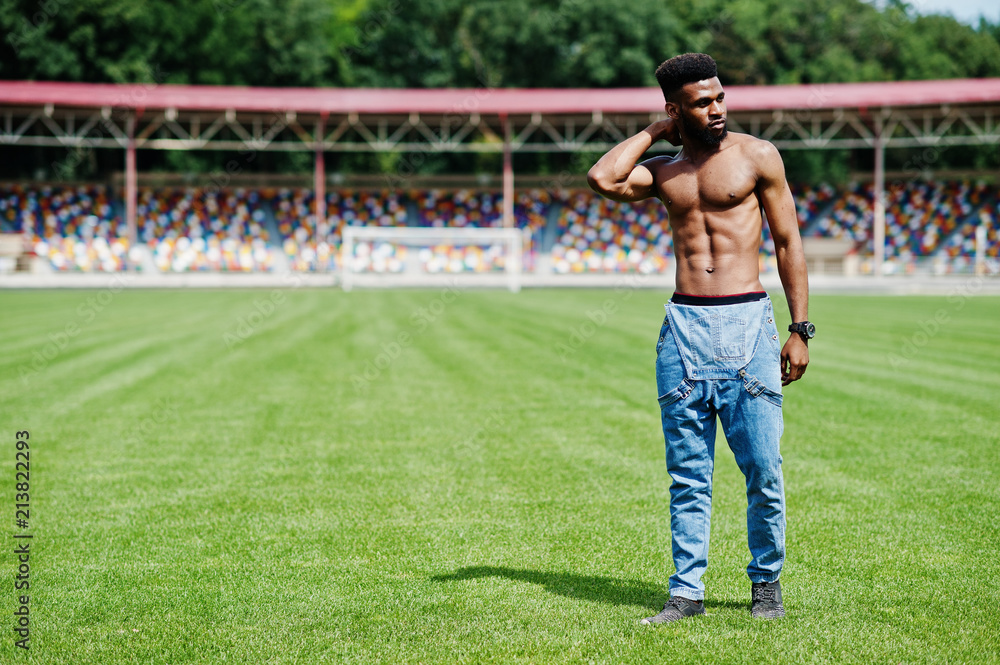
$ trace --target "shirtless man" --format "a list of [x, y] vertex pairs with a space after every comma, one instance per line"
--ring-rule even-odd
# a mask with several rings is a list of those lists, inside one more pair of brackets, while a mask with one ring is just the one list
[[[655, 123], [610, 150], [591, 169], [587, 177], [592, 189], [616, 201], [637, 201], [656, 196], [666, 206], [672, 231], [676, 264], [676, 290], [669, 303], [656, 348], [656, 372], [668, 471], [672, 479], [670, 507], [673, 558], [676, 570], [669, 580], [670, 599], [661, 613], [640, 623], [663, 623], [705, 613], [702, 576], [707, 567], [716, 420], [720, 419], [729, 445], [746, 480], [751, 614], [762, 619], [784, 617], [779, 578], [784, 560], [785, 508], [779, 441], [783, 428], [781, 388], [802, 377], [808, 363], [808, 341], [816, 329], [807, 319], [808, 297], [807, 274], [794, 205], [779, 153], [770, 142], [727, 131], [725, 97], [713, 58], [704, 54], [684, 54], [663, 62], [655, 73], [665, 97], [668, 119]], [[758, 260], [764, 209], [775, 244], [778, 269], [793, 323], [788, 340], [780, 347], [771, 303], [759, 280]], [[662, 156], [635, 163], [656, 141], [665, 140], [683, 147], [675, 157]]]

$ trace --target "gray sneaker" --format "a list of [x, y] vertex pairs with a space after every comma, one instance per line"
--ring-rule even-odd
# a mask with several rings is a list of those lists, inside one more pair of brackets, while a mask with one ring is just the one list
[[664, 605], [664, 609], [658, 614], [654, 616], [642, 619], [639, 623], [643, 625], [666, 623], [680, 620], [687, 617], [706, 614], [703, 601], [697, 601], [681, 597], [673, 597]]
[[751, 613], [753, 618], [772, 619], [785, 617], [785, 610], [783, 606], [780, 582], [776, 581], [769, 583], [752, 583], [752, 602]]

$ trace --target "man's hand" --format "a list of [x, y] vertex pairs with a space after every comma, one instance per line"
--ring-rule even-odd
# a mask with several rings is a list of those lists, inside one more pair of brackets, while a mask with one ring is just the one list
[[667, 118], [666, 120], [662, 121], [663, 125], [663, 129], [661, 134], [662, 138], [674, 146], [682, 146], [682, 140], [679, 128], [679, 124], [671, 118]]
[[807, 344], [798, 333], [792, 333], [784, 345], [780, 356], [782, 379], [782, 385], [786, 386], [792, 382], [800, 379], [805, 372], [809, 361], [809, 354]]
[[668, 118], [651, 123], [644, 131], [648, 132], [652, 138], [654, 144], [660, 140], [665, 140], [675, 146], [680, 146], [682, 142], [678, 124], [674, 119], [667, 117]]

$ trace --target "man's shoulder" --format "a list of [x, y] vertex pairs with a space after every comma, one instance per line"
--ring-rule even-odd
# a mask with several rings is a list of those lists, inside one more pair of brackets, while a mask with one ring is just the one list
[[744, 153], [753, 158], [766, 158], [777, 154], [777, 149], [771, 142], [748, 134], [735, 132], [729, 132], [728, 137], [732, 140], [734, 147], [739, 147]]
[[674, 173], [676, 173], [677, 168], [681, 160], [678, 159], [678, 154], [667, 154], [657, 156], [642, 162], [642, 165], [648, 168], [657, 182], [670, 177]]
[[731, 136], [735, 139], [734, 147], [738, 148], [740, 156], [751, 163], [760, 177], [768, 179], [779, 175], [783, 176], [784, 169], [782, 159], [776, 147], [769, 141], [746, 134], [732, 133]]

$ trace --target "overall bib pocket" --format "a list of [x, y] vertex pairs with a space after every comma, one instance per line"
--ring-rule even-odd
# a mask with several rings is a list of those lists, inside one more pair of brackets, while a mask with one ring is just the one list
[[[717, 313], [712, 314], [688, 321], [688, 331], [691, 348], [694, 352], [696, 365], [703, 366], [725, 361], [742, 360], [746, 355], [746, 339], [748, 323], [745, 319]], [[708, 352], [714, 354], [708, 358]]]

